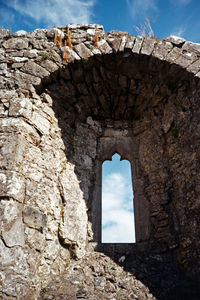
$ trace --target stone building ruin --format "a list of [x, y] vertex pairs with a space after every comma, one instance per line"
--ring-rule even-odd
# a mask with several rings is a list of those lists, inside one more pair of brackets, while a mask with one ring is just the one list
[[[101, 169], [103, 161], [111, 158], [114, 153], [118, 153], [121, 157], [130, 161], [132, 169], [136, 234], [136, 245], [118, 245], [122, 254], [125, 249], [132, 251], [152, 251], [156, 253], [171, 252], [178, 264], [188, 275], [200, 279], [200, 172], [200, 45], [186, 41], [180, 38], [172, 37], [162, 39], [130, 36], [127, 32], [111, 31], [107, 35], [101, 25], [71, 25], [67, 27], [55, 27], [49, 30], [38, 30], [28, 33], [21, 31], [11, 35], [7, 30], [0, 30], [0, 219], [1, 223], [0, 246], [0, 289], [2, 297], [7, 295], [16, 299], [37, 299], [38, 291], [54, 277], [62, 273], [73, 259], [81, 259], [88, 253], [95, 251], [100, 247], [105, 253], [111, 249], [115, 253], [115, 245], [101, 245]], [[72, 47], [54, 44], [55, 33], [65, 41], [70, 33]]]

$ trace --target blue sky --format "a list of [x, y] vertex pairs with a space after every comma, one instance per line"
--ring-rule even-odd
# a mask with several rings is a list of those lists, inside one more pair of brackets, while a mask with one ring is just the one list
[[145, 21], [145, 17], [149, 18], [156, 37], [164, 38], [172, 34], [184, 37], [186, 39], [195, 42], [200, 42], [200, 36], [199, 32], [200, 26], [200, 0], [110, 0], [0, 0], [0, 27], [12, 28], [12, 32], [22, 29], [29, 31], [39, 28], [47, 28], [56, 25], [66, 25], [70, 23], [94, 23], [103, 24], [106, 32], [113, 30], [120, 30], [127, 31], [131, 34], [136, 34], [134, 27]]
[[102, 235], [102, 242], [119, 242], [117, 243], [129, 242], [130, 243], [135, 241], [134, 215], [133, 212], [133, 194], [131, 176], [131, 170], [130, 163], [126, 160], [120, 161], [120, 157], [117, 153], [112, 157], [112, 161], [104, 161], [102, 168], [102, 222], [103, 226]]

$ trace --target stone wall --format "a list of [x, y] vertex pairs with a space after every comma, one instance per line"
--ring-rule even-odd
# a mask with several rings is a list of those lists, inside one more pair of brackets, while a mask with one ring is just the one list
[[[106, 34], [101, 25], [70, 25], [66, 27], [56, 27], [49, 30], [38, 30], [28, 33], [21, 31], [11, 35], [7, 30], [0, 30], [0, 156], [0, 210], [1, 230], [0, 234], [1, 288], [2, 295], [7, 295], [21, 299], [33, 299], [52, 277], [62, 274], [71, 260], [81, 258], [89, 251], [93, 251], [100, 241], [99, 237], [101, 217], [101, 163], [116, 152], [131, 162], [135, 202], [137, 244], [158, 253], [172, 251], [178, 261], [190, 275], [199, 276], [199, 254], [200, 244], [199, 219], [200, 212], [199, 191], [199, 162], [200, 110], [199, 105], [200, 45], [173, 37], [163, 40], [130, 36], [125, 32], [113, 31]], [[55, 34], [63, 37], [63, 45], [55, 45]], [[63, 46], [66, 39], [69, 46]]]

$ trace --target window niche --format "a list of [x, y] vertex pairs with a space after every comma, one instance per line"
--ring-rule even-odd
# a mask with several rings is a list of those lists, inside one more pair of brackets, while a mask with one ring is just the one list
[[[131, 137], [119, 136], [115, 137], [111, 136], [107, 136], [105, 137], [101, 137], [98, 142], [98, 149], [96, 163], [96, 179], [93, 192], [92, 211], [92, 216], [93, 242], [99, 244], [103, 243], [105, 245], [107, 243], [102, 233], [102, 225], [103, 227], [102, 218], [102, 168], [104, 161], [112, 161], [112, 158], [115, 153], [119, 154], [121, 161], [126, 160], [130, 163], [131, 174], [133, 193], [134, 197], [133, 206], [134, 216], [132, 216], [133, 221], [132, 232], [135, 239], [130, 243], [137, 243], [144, 242], [148, 241], [149, 237], [149, 203], [144, 194], [141, 184], [143, 179], [139, 176], [141, 176], [139, 171], [138, 173], [139, 166], [138, 149], [137, 140], [135, 140]], [[116, 242], [109, 242], [114, 244], [118, 242]], [[117, 243], [123, 243], [122, 241]]]

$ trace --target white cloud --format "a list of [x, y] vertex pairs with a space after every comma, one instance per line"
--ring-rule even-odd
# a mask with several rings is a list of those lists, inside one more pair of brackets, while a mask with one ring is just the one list
[[183, 37], [185, 32], [186, 32], [186, 28], [184, 27], [180, 27], [173, 29], [170, 35], [173, 35], [179, 37]]
[[158, 10], [156, 3], [158, 1], [154, 0], [126, 0], [128, 7], [132, 16], [133, 17], [137, 17], [137, 15], [141, 15], [141, 14], [146, 17], [148, 17], [148, 15], [152, 10], [157, 12]]
[[38, 23], [42, 22], [47, 28], [54, 25], [65, 25], [71, 23], [90, 23], [91, 18], [92, 14], [92, 10], [95, 0], [33, 0], [8, 0], [4, 3], [9, 7], [13, 9], [20, 15], [31, 18]]
[[102, 236], [102, 242], [134, 242], [135, 234], [134, 222], [133, 207], [132, 203], [133, 199], [132, 187], [128, 184], [126, 179], [119, 173], [111, 173], [105, 177], [103, 182], [102, 197], [102, 221], [103, 225]]

